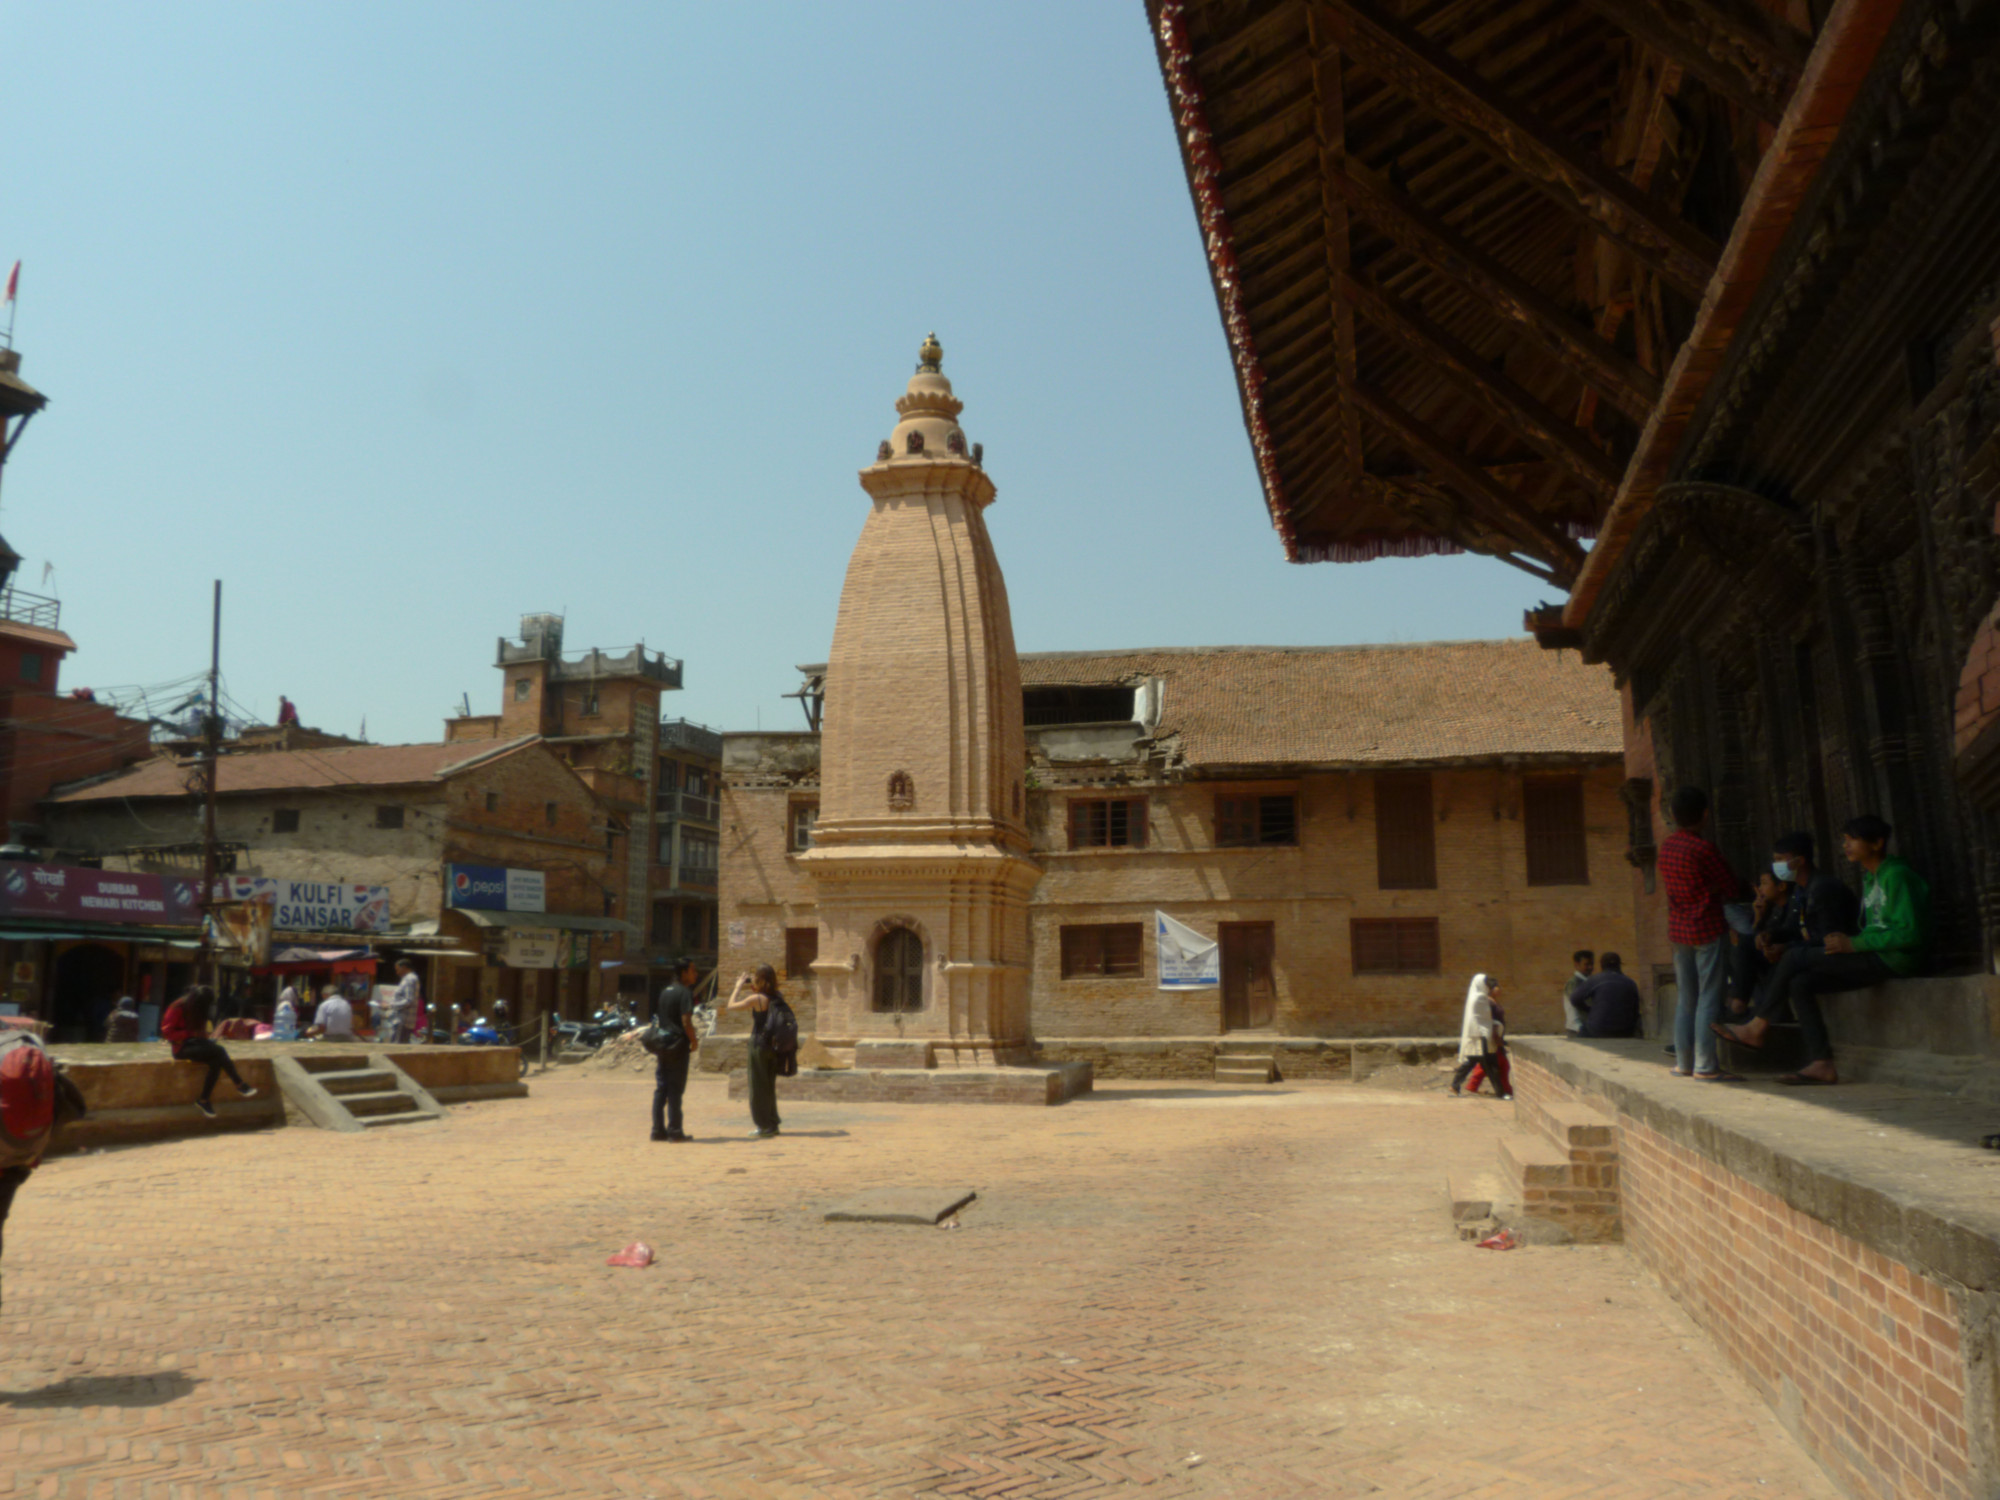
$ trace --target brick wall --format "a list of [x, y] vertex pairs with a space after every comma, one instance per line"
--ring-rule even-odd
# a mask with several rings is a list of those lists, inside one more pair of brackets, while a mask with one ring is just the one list
[[[1208, 936], [1225, 920], [1274, 923], [1275, 1029], [1284, 1034], [1333, 1036], [1400, 1036], [1457, 1032], [1469, 975], [1482, 970], [1501, 978], [1511, 1025], [1518, 1031], [1561, 1030], [1560, 994], [1574, 949], [1630, 947], [1633, 933], [1617, 766], [1598, 765], [1584, 775], [1589, 885], [1528, 886], [1519, 773], [1496, 768], [1438, 771], [1433, 779], [1437, 888], [1387, 891], [1378, 888], [1372, 774], [1335, 772], [1270, 783], [1192, 782], [1148, 789], [1148, 848], [1069, 852], [1063, 810], [1082, 789], [1048, 790], [1035, 795], [1035, 856], [1046, 867], [1032, 913], [1034, 1025], [1037, 1037], [1218, 1033], [1223, 1028], [1219, 990], [1160, 991], [1152, 914], [1160, 909]], [[1440, 971], [1422, 975], [1354, 975], [1350, 918], [1435, 917], [1439, 923]], [[1297, 847], [1213, 848], [1212, 818], [1217, 793], [1296, 791], [1301, 812]], [[1142, 925], [1145, 978], [1061, 978], [1060, 928], [1067, 923], [1123, 921]]]
[[[1871, 1248], [1629, 1114], [1616, 1115], [1625, 1238], [1837, 1483], [1851, 1495], [1971, 1497], [1978, 1493], [1965, 1406], [1970, 1373], [1959, 1333], [1968, 1314], [1963, 1292]], [[1519, 1107], [1530, 1110], [1581, 1098], [1574, 1086], [1517, 1052], [1512, 1074]]]
[[[786, 928], [817, 926], [813, 885], [788, 851], [790, 807], [795, 800], [816, 801], [817, 786], [744, 787], [725, 779], [721, 792], [722, 866], [720, 874], [718, 976], [719, 992], [726, 996], [738, 973], [768, 963], [779, 975], [782, 990], [798, 1015], [802, 1034], [817, 1032], [817, 1003], [811, 975], [786, 973]], [[721, 1035], [749, 1032], [748, 1011], [717, 1018]]]
[[[1520, 772], [1497, 767], [1440, 770], [1433, 774], [1437, 889], [1384, 891], [1377, 886], [1372, 774], [1324, 772], [1282, 782], [1189, 782], [1113, 788], [1040, 788], [1028, 798], [1035, 859], [1045, 867], [1031, 909], [1032, 1023], [1036, 1038], [1201, 1037], [1223, 1031], [1219, 990], [1159, 990], [1152, 913], [1160, 909], [1208, 935], [1223, 921], [1271, 921], [1275, 937], [1276, 1030], [1298, 1036], [1348, 1037], [1456, 1034], [1469, 975], [1482, 970], [1500, 977], [1511, 1024], [1518, 1033], [1562, 1030], [1560, 995], [1575, 947], [1634, 950], [1635, 932], [1620, 765], [1600, 762], [1583, 769], [1589, 884], [1528, 886]], [[814, 890], [786, 848], [789, 805], [815, 794], [810, 784], [766, 784], [775, 778], [731, 777], [725, 765], [721, 965], [726, 977], [759, 962], [783, 970], [786, 927], [815, 925]], [[1439, 920], [1440, 970], [1433, 975], [1355, 976], [1349, 938], [1350, 917], [1431, 916]], [[1212, 829], [1216, 794], [1293, 791], [1300, 799], [1297, 847], [1215, 848]], [[1061, 927], [1067, 923], [1134, 922], [1143, 928], [1144, 978], [1061, 978]], [[1066, 807], [1072, 796], [1144, 796], [1149, 806], [1147, 847], [1069, 851]], [[811, 1004], [809, 981], [789, 984]]]

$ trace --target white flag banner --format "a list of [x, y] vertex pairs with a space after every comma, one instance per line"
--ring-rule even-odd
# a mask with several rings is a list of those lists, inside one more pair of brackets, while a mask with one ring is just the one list
[[1159, 989], [1170, 990], [1219, 986], [1219, 943], [1162, 912], [1156, 911], [1156, 925]]

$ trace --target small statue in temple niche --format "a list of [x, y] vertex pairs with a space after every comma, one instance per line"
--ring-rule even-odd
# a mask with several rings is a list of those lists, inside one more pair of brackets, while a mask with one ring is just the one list
[[892, 448], [889, 440], [885, 439], [878, 444], [877, 462], [888, 462], [892, 456]]
[[917, 430], [913, 430], [908, 433], [906, 441], [907, 451], [911, 454], [920, 454], [924, 452], [925, 443], [924, 434]]

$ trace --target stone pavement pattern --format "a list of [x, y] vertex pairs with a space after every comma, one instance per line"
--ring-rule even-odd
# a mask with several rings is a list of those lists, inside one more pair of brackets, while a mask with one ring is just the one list
[[[753, 1143], [718, 1080], [692, 1086], [689, 1147], [645, 1139], [649, 1079], [564, 1074], [537, 1081], [533, 1099], [460, 1107], [449, 1121], [354, 1137], [298, 1129], [178, 1142], [53, 1161], [24, 1189], [9, 1227], [0, 1332], [0, 1495], [49, 1497], [590, 1496], [1523, 1496], [1833, 1496], [1832, 1488], [1623, 1249], [1531, 1248], [1493, 1254], [1455, 1240], [1442, 1198], [1447, 1165], [1491, 1160], [1503, 1106], [1341, 1084], [1264, 1089], [1116, 1086], [1065, 1108], [790, 1106], [783, 1138]], [[949, 1229], [821, 1222], [828, 1203], [885, 1181], [970, 1186], [980, 1197]], [[663, 1262], [648, 1270], [607, 1268], [605, 1258], [633, 1238], [654, 1244]]]

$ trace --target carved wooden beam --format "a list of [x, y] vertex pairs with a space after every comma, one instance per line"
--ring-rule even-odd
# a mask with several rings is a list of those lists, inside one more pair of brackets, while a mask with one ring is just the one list
[[1443, 475], [1473, 507], [1523, 543], [1524, 548], [1551, 565], [1558, 572], [1572, 577], [1582, 561], [1582, 550], [1546, 518], [1530, 510], [1515, 494], [1503, 487], [1473, 461], [1443, 444], [1416, 418], [1384, 394], [1365, 384], [1355, 386], [1350, 397], [1412, 453]]
[[[1338, 172], [1346, 156], [1344, 98], [1338, 52], [1320, 45], [1321, 18], [1309, 10], [1307, 17], [1317, 140], [1319, 147], [1325, 265], [1332, 316], [1337, 371], [1344, 391], [1351, 390], [1358, 380], [1354, 308], [1335, 293], [1351, 264], [1347, 203], [1326, 187], [1328, 177]], [[1337, 419], [1345, 455], [1345, 487], [1355, 488], [1364, 469], [1364, 449], [1360, 416], [1351, 400], [1341, 400]]]
[[1780, 120], [1797, 80], [1797, 72], [1780, 67], [1744, 68], [1729, 55], [1729, 47], [1719, 47], [1712, 29], [1695, 17], [1692, 26], [1671, 15], [1654, 0], [1586, 0], [1600, 15], [1647, 47], [1680, 66], [1725, 97], [1774, 125]]
[[1518, 556], [1516, 543], [1504, 534], [1489, 532], [1446, 501], [1390, 477], [1363, 474], [1363, 491], [1393, 514], [1430, 530], [1443, 533], [1448, 539], [1471, 553], [1496, 558], [1556, 587], [1564, 586], [1557, 572], [1545, 564]]
[[1690, 19], [1708, 32], [1707, 44], [1714, 53], [1733, 49], [1748, 66], [1781, 75], [1789, 88], [1796, 85], [1814, 44], [1815, 39], [1775, 17], [1753, 0], [1664, 0], [1670, 7], [1684, 10]]
[[1314, 12], [1327, 18], [1330, 38], [1345, 52], [1429, 112], [1472, 137], [1487, 141], [1501, 158], [1526, 179], [1577, 206], [1600, 229], [1699, 302], [1719, 257], [1719, 247], [1663, 204], [1538, 119], [1439, 44], [1367, 0], [1316, 0]]
[[1329, 177], [1329, 184], [1349, 205], [1403, 249], [1474, 292], [1495, 312], [1521, 326], [1543, 348], [1642, 425], [1660, 396], [1659, 381], [1578, 321], [1537, 288], [1480, 249], [1402, 192], [1348, 159], [1344, 174]]
[[1596, 494], [1609, 497], [1622, 477], [1622, 467], [1600, 450], [1582, 430], [1563, 418], [1418, 309], [1362, 277], [1349, 274], [1341, 281], [1344, 294], [1367, 318], [1395, 338], [1506, 427], [1562, 465]]

